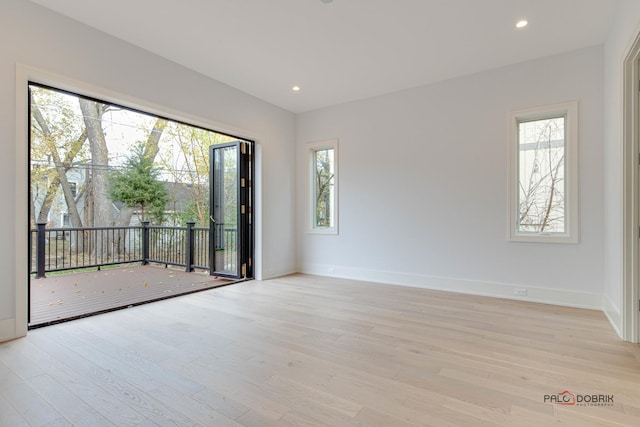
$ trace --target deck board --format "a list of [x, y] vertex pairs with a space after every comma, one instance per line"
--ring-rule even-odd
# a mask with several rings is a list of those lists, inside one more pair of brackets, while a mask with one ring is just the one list
[[178, 269], [147, 265], [143, 266], [136, 265], [103, 270], [59, 275], [38, 279], [30, 279], [30, 326], [40, 325], [89, 314], [137, 304], [143, 302], [211, 288], [233, 282], [230, 280], [213, 277], [205, 273], [197, 272], [187, 273]]

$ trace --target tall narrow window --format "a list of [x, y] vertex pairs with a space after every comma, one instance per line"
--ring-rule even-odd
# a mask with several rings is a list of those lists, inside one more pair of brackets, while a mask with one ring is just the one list
[[337, 176], [338, 144], [337, 140], [329, 140], [308, 145], [309, 161], [309, 231], [313, 233], [326, 234], [337, 234], [337, 211], [338, 207]]
[[511, 192], [510, 215], [511, 219], [510, 232], [510, 240], [567, 243], [574, 243], [578, 240], [577, 229], [577, 103], [570, 103], [515, 112], [511, 116]]

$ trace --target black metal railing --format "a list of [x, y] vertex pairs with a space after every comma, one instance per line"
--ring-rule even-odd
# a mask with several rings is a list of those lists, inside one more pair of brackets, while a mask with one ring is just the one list
[[[185, 267], [186, 271], [210, 268], [209, 245], [210, 229], [197, 227], [192, 221], [184, 227], [150, 226], [147, 221], [140, 226], [116, 227], [48, 228], [41, 222], [30, 232], [31, 248], [31, 265], [30, 272], [38, 278], [44, 277], [47, 272], [59, 271], [119, 264], [138, 263], [146, 264], [151, 262]], [[233, 228], [216, 227], [215, 251], [224, 251], [225, 263], [227, 256], [227, 248], [235, 248], [237, 230]]]
[[[192, 250], [193, 268], [210, 269], [209, 244], [209, 228], [193, 227], [192, 242], [193, 246]], [[216, 251], [221, 249], [216, 246]]]
[[185, 256], [186, 252], [188, 252], [185, 248], [186, 232], [186, 228], [182, 227], [147, 226], [148, 236], [148, 253], [144, 261], [149, 262], [164, 263], [169, 265], [186, 266], [187, 262]]

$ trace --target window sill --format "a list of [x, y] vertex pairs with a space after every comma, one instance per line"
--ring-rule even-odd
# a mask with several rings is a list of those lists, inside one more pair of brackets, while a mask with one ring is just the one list
[[337, 228], [327, 228], [323, 229], [319, 228], [316, 228], [312, 229], [306, 229], [306, 234], [328, 235], [338, 235], [338, 231]]
[[554, 234], [534, 233], [529, 234], [513, 234], [509, 237], [509, 241], [518, 242], [541, 243], [551, 243], [572, 244], [576, 244], [580, 242], [577, 236], [575, 236], [564, 234]]

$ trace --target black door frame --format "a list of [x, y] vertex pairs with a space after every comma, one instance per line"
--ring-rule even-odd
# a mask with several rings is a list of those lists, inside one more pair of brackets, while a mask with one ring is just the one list
[[[254, 198], [253, 187], [253, 155], [254, 143], [250, 141], [238, 141], [228, 143], [212, 145], [209, 150], [210, 173], [209, 222], [210, 237], [209, 242], [209, 255], [210, 275], [240, 279], [253, 279], [253, 255], [254, 241], [253, 218], [253, 202]], [[216, 176], [215, 159], [214, 150], [228, 149], [230, 147], [235, 147], [238, 158], [238, 164], [236, 180], [237, 194], [237, 228], [236, 249], [237, 265], [235, 275], [216, 266], [216, 244], [218, 240], [215, 214], [216, 214], [214, 193], [216, 186], [215, 182]]]

